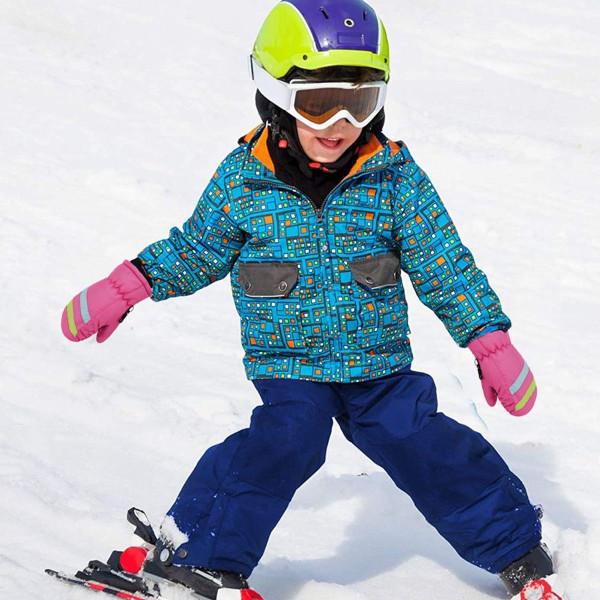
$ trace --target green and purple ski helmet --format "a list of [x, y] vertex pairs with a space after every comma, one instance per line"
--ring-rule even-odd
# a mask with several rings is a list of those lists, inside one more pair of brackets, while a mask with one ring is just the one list
[[364, 0], [282, 0], [270, 12], [259, 31], [252, 53], [254, 57], [268, 73], [277, 79], [284, 77], [292, 67], [311, 70], [334, 66], [352, 66], [373, 68], [383, 71], [388, 82], [390, 71], [389, 44], [383, 24], [373, 9]]

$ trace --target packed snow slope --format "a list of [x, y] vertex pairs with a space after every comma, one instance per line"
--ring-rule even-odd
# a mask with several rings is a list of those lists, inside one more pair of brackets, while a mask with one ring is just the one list
[[[62, 587], [42, 574], [46, 566], [70, 571], [129, 544], [131, 532], [124, 515], [131, 505], [142, 507], [158, 523], [203, 450], [246, 425], [259, 398], [242, 371], [238, 324], [227, 279], [189, 298], [140, 305], [106, 344], [66, 342], [58, 326], [62, 309], [73, 295], [185, 220], [219, 161], [258, 120], [245, 61], [272, 0], [204, 2], [144, 0], [1, 0], [0, 5], [0, 237], [3, 305], [0, 332], [0, 597], [83, 600], [90, 592]], [[437, 319], [410, 294], [414, 368], [432, 373], [437, 383], [441, 410], [485, 434], [526, 483], [532, 502], [545, 505], [544, 532], [573, 600], [600, 599], [600, 517], [598, 351], [599, 278], [598, 205], [600, 147], [599, 4], [591, 0], [403, 1], [373, 0], [387, 26], [394, 61], [385, 133], [405, 142], [436, 185], [465, 241], [490, 279], [514, 325], [510, 335], [535, 373], [539, 388], [537, 407], [522, 420], [485, 404], [470, 353], [455, 346]], [[251, 581], [267, 600], [502, 599], [505, 592], [495, 577], [461, 561], [379, 469], [335, 433], [324, 468], [300, 490], [276, 531]]]

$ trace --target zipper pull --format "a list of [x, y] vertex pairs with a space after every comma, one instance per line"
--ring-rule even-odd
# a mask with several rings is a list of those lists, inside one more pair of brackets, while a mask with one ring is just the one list
[[122, 316], [119, 320], [119, 323], [122, 323], [129, 314], [133, 309], [134, 307], [132, 306], [127, 309], [127, 310]]
[[475, 363], [477, 368], [479, 379], [482, 380], [483, 378], [483, 374], [478, 360], [476, 359], [475, 358]]

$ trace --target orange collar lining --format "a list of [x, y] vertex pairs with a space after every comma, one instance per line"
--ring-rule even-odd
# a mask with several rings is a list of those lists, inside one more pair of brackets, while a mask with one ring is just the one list
[[[273, 173], [275, 173], [275, 167], [267, 146], [268, 128], [266, 126], [255, 144], [253, 149], [251, 155], [258, 160]], [[256, 132], [256, 129], [252, 132], [252, 133]], [[249, 134], [250, 138], [251, 134]]]
[[[371, 134], [368, 143], [362, 146], [354, 165], [346, 177], [347, 178], [352, 176], [358, 172], [366, 162], [372, 158], [384, 148], [376, 136]], [[265, 127], [255, 144], [252, 150], [251, 155], [259, 161], [272, 172], [275, 173], [275, 167], [267, 146], [268, 127]], [[242, 138], [245, 143], [249, 142], [260, 127], [259, 125]], [[396, 142], [388, 141], [392, 152], [392, 157], [400, 150], [400, 146]]]

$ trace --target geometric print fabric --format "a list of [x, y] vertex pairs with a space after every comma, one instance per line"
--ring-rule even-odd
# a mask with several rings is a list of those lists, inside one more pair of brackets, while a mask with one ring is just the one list
[[[350, 267], [354, 262], [371, 258], [376, 279], [378, 259], [393, 256], [403, 271], [408, 274], [420, 300], [435, 312], [457, 343], [463, 347], [483, 329], [507, 329], [511, 326], [484, 274], [476, 266], [470, 251], [462, 244], [455, 227], [427, 176], [415, 163], [405, 145], [373, 136], [349, 175], [327, 197], [321, 213], [303, 193], [275, 178], [266, 146], [267, 128], [258, 128], [221, 163], [183, 229], [173, 228], [168, 238], [151, 244], [138, 255], [153, 284], [154, 301], [190, 294], [231, 273], [232, 294], [241, 322], [241, 339], [245, 352], [244, 363], [248, 378], [288, 378], [324, 381], [352, 382], [380, 377], [401, 369], [412, 361], [406, 303], [401, 278], [373, 287], [357, 282]], [[239, 279], [239, 268], [244, 263], [294, 264], [299, 274], [293, 287], [263, 298], [247, 294]]]

